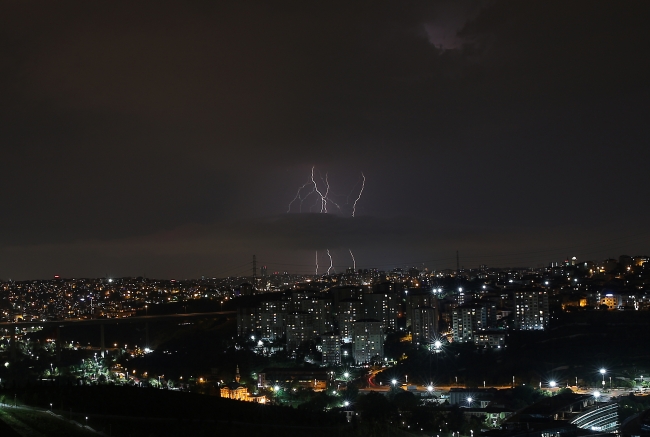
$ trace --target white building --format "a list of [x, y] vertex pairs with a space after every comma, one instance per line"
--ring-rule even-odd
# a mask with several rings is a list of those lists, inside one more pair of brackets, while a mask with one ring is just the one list
[[528, 290], [526, 291], [518, 291], [514, 293], [515, 307], [515, 329], [522, 330], [543, 330], [548, 324], [550, 318], [549, 311], [549, 301], [547, 292], [538, 290]]
[[353, 322], [353, 358], [356, 364], [367, 363], [371, 362], [373, 358], [383, 359], [383, 355], [384, 333], [382, 327], [382, 322], [374, 319], [364, 319]]

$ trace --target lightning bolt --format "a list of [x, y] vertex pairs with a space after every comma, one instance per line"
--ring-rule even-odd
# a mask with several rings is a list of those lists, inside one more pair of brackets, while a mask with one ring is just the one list
[[[312, 166], [310, 179], [308, 181], [298, 188], [296, 194], [289, 204], [287, 209], [287, 213], [290, 213], [294, 203], [299, 202], [299, 212], [302, 212], [302, 208], [304, 201], [314, 193], [316, 193], [320, 199], [320, 213], [328, 213], [328, 203], [333, 204], [341, 212], [341, 206], [330, 197], [330, 185], [327, 172], [323, 178], [319, 171], [317, 178], [315, 167], [316, 166]], [[318, 209], [318, 197], [316, 202], [308, 208], [310, 212], [315, 208]], [[361, 196], [364, 187], [363, 185], [356, 201], [353, 203], [356, 208], [356, 204]], [[321, 179], [321, 186], [325, 186], [324, 193], [319, 186], [317, 179]], [[309, 187], [311, 187], [311, 191], [307, 192], [306, 191]], [[365, 184], [365, 177], [364, 175], [363, 183]], [[353, 209], [353, 217], [355, 212]], [[348, 200], [350, 195], [348, 194]]]
[[349, 252], [352, 258], [353, 262], [353, 268], [356, 272], [356, 261], [354, 256], [350, 248], [349, 251]]
[[298, 189], [297, 193], [293, 200], [289, 204], [287, 213], [291, 212], [291, 207], [293, 203], [297, 200], [300, 200], [300, 207], [299, 211], [301, 212], [302, 206], [302, 204], [306, 198], [314, 192], [313, 190], [308, 193], [305, 197], [301, 197], [301, 193], [304, 188], [311, 184], [311, 182], [307, 182], [302, 186]]
[[318, 276], [318, 251], [316, 251], [315, 254], [315, 275]]
[[362, 194], [365, 187], [365, 181], [366, 179], [364, 174], [362, 172], [361, 174], [363, 179], [362, 180], [362, 185], [358, 196], [353, 205], [352, 217], [355, 217], [356, 209], [357, 202], [360, 200]]
[[328, 275], [330, 274], [330, 270], [333, 268], [333, 264], [332, 257], [329, 251], [329, 249], [327, 249], [327, 254], [330, 260], [330, 266], [328, 267], [327, 274]]
[[[328, 179], [328, 175], [326, 172], [324, 183], [325, 181], [326, 186], [326, 190], [324, 196], [325, 202], [329, 201], [330, 202], [336, 206], [339, 210], [341, 209], [339, 205], [330, 198], [328, 196], [330, 189], [330, 187]], [[325, 212], [327, 212], [327, 210], [325, 207]]]
[[325, 198], [321, 192], [318, 188], [317, 184], [314, 178], [314, 171], [315, 167], [313, 165], [311, 172], [311, 182], [313, 183], [316, 193], [320, 196], [321, 200], [321, 213], [326, 212], [327, 212], [327, 203]]

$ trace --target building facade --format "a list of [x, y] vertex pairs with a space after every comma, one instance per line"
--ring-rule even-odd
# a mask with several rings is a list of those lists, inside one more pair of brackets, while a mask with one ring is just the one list
[[524, 291], [518, 291], [514, 293], [515, 319], [515, 329], [520, 330], [542, 330], [547, 327], [550, 319], [549, 310], [549, 299], [547, 291], [537, 290], [526, 290]]
[[383, 354], [384, 332], [382, 326], [382, 322], [374, 319], [365, 319], [354, 322], [353, 327], [353, 358], [356, 364], [368, 363], [376, 359], [383, 359], [384, 353]]
[[465, 305], [453, 309], [452, 314], [452, 326], [453, 340], [456, 342], [474, 342], [474, 336], [485, 330], [487, 323], [487, 312], [485, 306], [475, 305]]

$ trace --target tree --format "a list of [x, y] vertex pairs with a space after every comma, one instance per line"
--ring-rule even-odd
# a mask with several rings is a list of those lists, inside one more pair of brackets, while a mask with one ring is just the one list
[[394, 417], [396, 413], [396, 408], [384, 395], [376, 392], [372, 392], [358, 397], [355, 407], [361, 416], [361, 420], [365, 422], [369, 421], [374, 422], [390, 422]]
[[359, 394], [359, 390], [357, 386], [353, 383], [351, 382], [346, 385], [345, 396], [346, 400], [352, 403], [356, 402], [357, 399]]
[[392, 399], [392, 403], [396, 406], [398, 410], [403, 411], [411, 411], [416, 408], [419, 403], [418, 399], [413, 393], [406, 391], [400, 390], [400, 393], [396, 393]]

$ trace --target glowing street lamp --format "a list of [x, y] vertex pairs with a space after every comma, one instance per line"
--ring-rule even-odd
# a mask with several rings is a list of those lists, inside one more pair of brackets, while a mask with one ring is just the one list
[[396, 379], [392, 379], [391, 382], [394, 388], [396, 385], [397, 381]]
[[472, 401], [473, 403], [473, 399], [471, 396], [467, 398], [468, 407], [471, 407]]
[[601, 396], [599, 395], [601, 395], [599, 391], [594, 391], [593, 395], [596, 400]]
[[557, 385], [556, 381], [553, 380], [549, 382], [549, 386], [552, 388], [555, 388]]
[[601, 367], [600, 372], [602, 376], [602, 383], [603, 389], [605, 386], [605, 379], [606, 369], [602, 368]]

